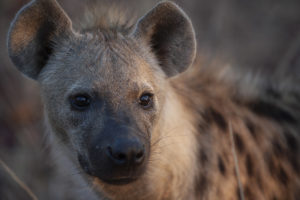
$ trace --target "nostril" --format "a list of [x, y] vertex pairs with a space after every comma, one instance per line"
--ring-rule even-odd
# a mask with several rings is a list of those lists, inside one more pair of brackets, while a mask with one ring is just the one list
[[127, 157], [126, 154], [125, 154], [121, 152], [115, 151], [109, 146], [108, 148], [107, 146], [107, 151], [110, 158], [111, 158], [115, 161], [122, 162], [126, 161]]
[[143, 157], [143, 152], [139, 152], [136, 156], [137, 160], [138, 159], [142, 157]]
[[138, 163], [142, 162], [144, 157], [144, 150], [140, 150], [135, 156], [135, 162]]
[[122, 153], [120, 153], [116, 155], [116, 158], [119, 160], [126, 160], [126, 155]]

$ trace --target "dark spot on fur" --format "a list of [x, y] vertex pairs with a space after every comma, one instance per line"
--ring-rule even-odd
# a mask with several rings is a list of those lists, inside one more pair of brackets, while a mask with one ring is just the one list
[[253, 194], [249, 186], [246, 186], [245, 189], [244, 196], [245, 194], [245, 199], [249, 200], [253, 200], [252, 199], [254, 200], [254, 198]]
[[201, 122], [201, 123], [198, 124], [198, 130], [199, 134], [203, 134], [208, 132], [209, 128], [209, 125], [206, 123]]
[[271, 176], [273, 176], [273, 175], [275, 172], [275, 164], [273, 159], [271, 155], [267, 153], [267, 154], [264, 155], [264, 158], [266, 162], [268, 168]]
[[254, 175], [253, 174], [253, 161], [250, 155], [248, 154], [247, 153], [246, 160], [246, 164], [247, 174], [250, 176]]
[[271, 199], [273, 200], [277, 200], [277, 197], [275, 196]]
[[208, 157], [206, 153], [202, 148], [200, 151], [200, 163], [203, 167], [208, 161]]
[[285, 155], [289, 162], [290, 162], [291, 166], [297, 174], [300, 174], [300, 170], [299, 172], [300, 167], [299, 152], [298, 154], [299, 149], [298, 142], [297, 143], [297, 138], [287, 131], [284, 134], [286, 141], [287, 149], [288, 147], [289, 151], [287, 151]]
[[241, 153], [244, 151], [244, 143], [242, 139], [238, 133], [234, 132], [234, 139], [235, 145], [238, 151]]
[[256, 129], [255, 125], [250, 120], [246, 119], [245, 122], [245, 124], [250, 133], [255, 140], [257, 140], [257, 136]]
[[291, 166], [297, 174], [300, 174], [300, 169], [299, 171], [300, 167], [300, 163], [299, 156], [298, 154], [294, 154], [289, 152], [287, 155], [287, 158], [291, 165]]
[[226, 172], [226, 165], [225, 167], [224, 162], [220, 156], [218, 158], [218, 166], [220, 171], [223, 176], [225, 176]]
[[280, 180], [283, 185], [286, 185], [288, 182], [288, 177], [286, 173], [282, 167], [280, 167], [277, 175], [279, 180]]
[[283, 153], [285, 153], [283, 148], [282, 146], [277, 139], [273, 139], [272, 143], [273, 147], [273, 150], [276, 156], [281, 156], [285, 154]]
[[[200, 198], [200, 197], [204, 194], [208, 187], [208, 183], [209, 181], [206, 174], [202, 172], [199, 177], [198, 176], [195, 180], [195, 186], [194, 184], [195, 192], [196, 196]], [[204, 148], [199, 148], [198, 153], [198, 160], [200, 168], [204, 168], [208, 163], [209, 162], [209, 158], [207, 153]]]
[[296, 153], [298, 151], [298, 147], [297, 140], [291, 133], [287, 132], [285, 132], [284, 135], [286, 139], [288, 147], [292, 152]]
[[195, 189], [196, 195], [197, 197], [201, 197], [207, 189], [208, 187], [208, 180], [206, 175], [203, 174], [196, 180], [195, 185]]
[[261, 100], [262, 101], [259, 101], [248, 103], [248, 107], [255, 113], [261, 116], [269, 118], [274, 120], [278, 122], [296, 123], [297, 121], [289, 112], [278, 106]]
[[210, 109], [207, 109], [203, 116], [207, 121], [209, 123], [213, 121], [217, 124], [219, 128], [221, 128], [226, 134], [226, 132], [228, 125], [225, 119], [221, 113], [217, 111], [213, 108], [208, 108]]
[[259, 190], [263, 192], [264, 190], [262, 179], [261, 175], [258, 174], [256, 177], [256, 182], [257, 180], [258, 188], [261, 189]]
[[234, 95], [232, 98], [232, 101], [238, 105], [243, 105], [243, 101], [244, 103], [243, 99], [239, 98], [241, 97], [239, 96]]
[[281, 94], [277, 91], [272, 88], [268, 88], [266, 91], [266, 94], [271, 97], [276, 99], [280, 99], [281, 98]]

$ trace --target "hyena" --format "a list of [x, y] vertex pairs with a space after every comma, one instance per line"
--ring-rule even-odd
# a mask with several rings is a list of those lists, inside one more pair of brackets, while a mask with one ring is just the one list
[[8, 38], [8, 49], [11, 60], [20, 71], [40, 84], [42, 96], [45, 106], [45, 117], [49, 128], [54, 149], [61, 149], [72, 166], [77, 166], [81, 169], [80, 180], [91, 185], [91, 194], [97, 199], [143, 199], [147, 200], [172, 199], [203, 199], [207, 200], [224, 199], [241, 199], [300, 200], [300, 194], [300, 124], [300, 95], [298, 87], [277, 87], [267, 84], [260, 86], [251, 82], [247, 85], [243, 84], [243, 73], [240, 82], [236, 80], [233, 70], [225, 71], [218, 68], [201, 68], [199, 63], [194, 61], [196, 50], [195, 34], [190, 19], [176, 4], [168, 1], [159, 3], [145, 15], [132, 24], [116, 23], [110, 20], [97, 19], [84, 28], [75, 30], [69, 18], [55, 0], [35, 0], [28, 4], [18, 12], [10, 28]]

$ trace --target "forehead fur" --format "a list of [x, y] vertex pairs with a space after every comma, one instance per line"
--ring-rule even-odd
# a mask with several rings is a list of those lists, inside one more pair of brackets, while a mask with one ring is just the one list
[[164, 76], [152, 54], [145, 44], [144, 46], [134, 39], [115, 32], [104, 32], [96, 31], [83, 34], [77, 37], [65, 39], [56, 42], [56, 52], [49, 61], [47, 65], [41, 73], [40, 80], [45, 85], [60, 85], [60, 87], [86, 87], [84, 88], [96, 87], [101, 88], [102, 92], [116, 91], [126, 89], [130, 84], [134, 84], [138, 87], [142, 87], [148, 84], [149, 86], [155, 87], [154, 83], [163, 80]]

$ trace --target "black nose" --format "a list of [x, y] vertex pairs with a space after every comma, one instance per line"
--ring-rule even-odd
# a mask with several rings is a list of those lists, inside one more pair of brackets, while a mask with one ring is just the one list
[[143, 144], [137, 140], [117, 140], [112, 144], [107, 147], [106, 150], [107, 155], [112, 162], [116, 165], [123, 166], [133, 167], [142, 163], [144, 159], [144, 155], [145, 149]]

